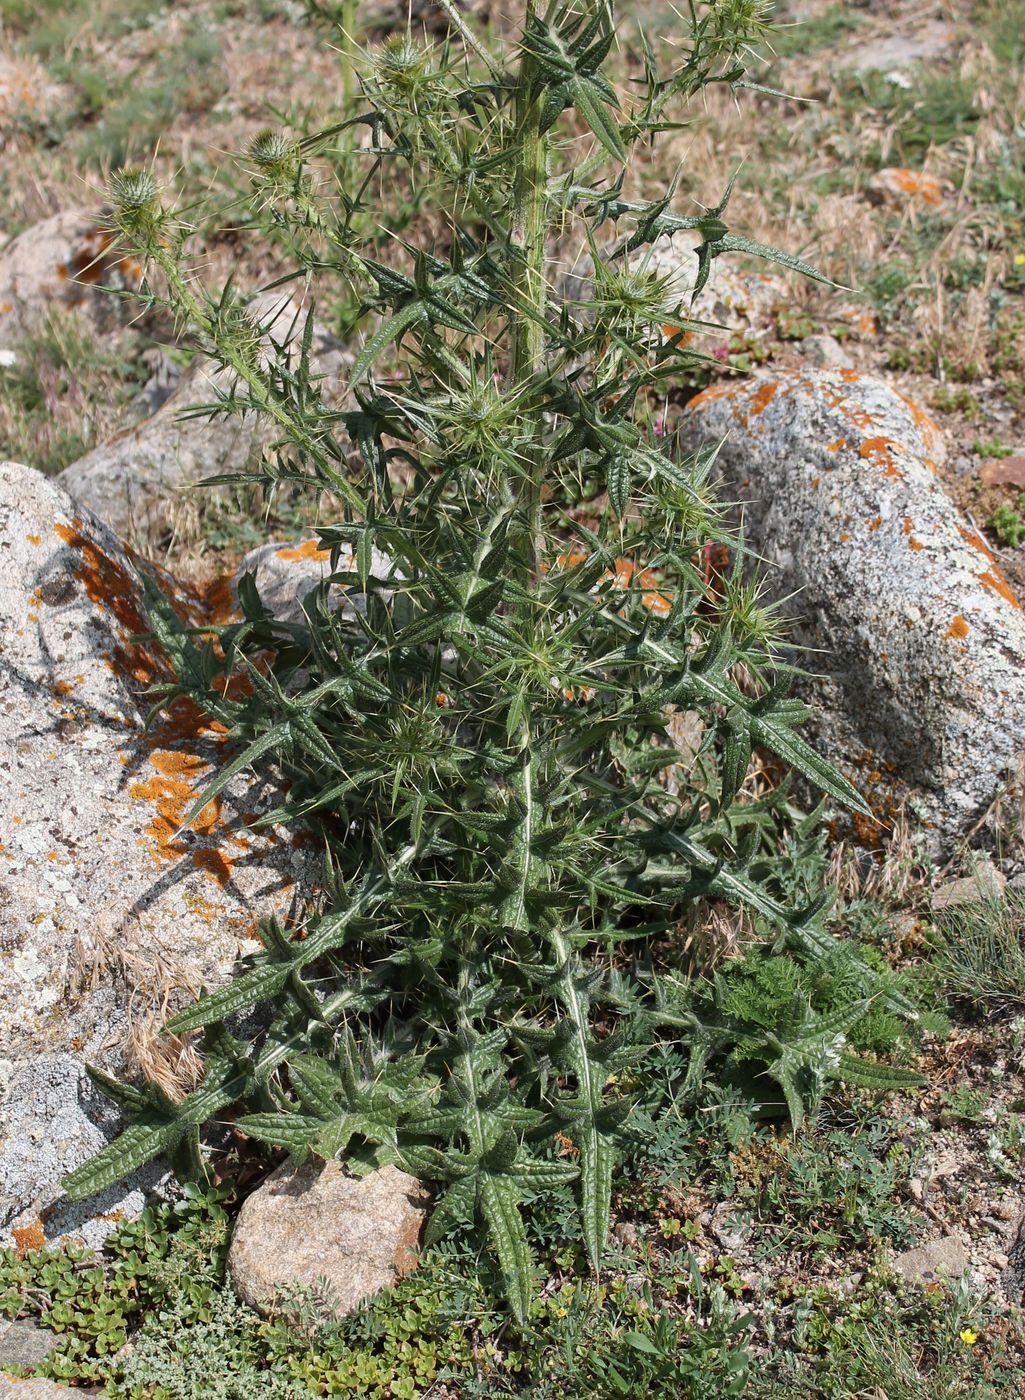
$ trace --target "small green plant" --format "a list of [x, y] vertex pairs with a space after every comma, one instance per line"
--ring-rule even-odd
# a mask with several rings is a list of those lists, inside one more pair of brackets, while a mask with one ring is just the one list
[[947, 1096], [941, 1112], [941, 1120], [969, 1123], [985, 1122], [988, 1097], [984, 1091], [967, 1085], [960, 1085]]
[[[784, 786], [756, 801], [743, 790], [754, 748], [769, 750], [840, 802], [865, 811], [861, 798], [797, 733], [806, 710], [787, 696], [791, 674], [776, 648], [778, 624], [739, 571], [710, 584], [707, 548], [728, 535], [708, 485], [710, 453], [682, 461], [659, 431], [658, 395], [694, 358], [664, 326], [688, 326], [686, 298], [705, 284], [715, 259], [732, 252], [759, 255], [815, 276], [801, 261], [732, 232], [726, 220], [730, 188], [711, 209], [676, 213], [672, 187], [649, 201], [628, 196], [627, 161], [675, 123], [677, 106], [713, 82], [740, 91], [745, 47], [765, 29], [762, 0], [713, 0], [696, 7], [677, 68], [662, 73], [654, 46], [641, 37], [631, 97], [621, 96], [603, 70], [618, 33], [611, 3], [529, 4], [517, 42], [494, 53], [456, 7], [444, 5], [463, 55], [395, 34], [365, 67], [361, 109], [316, 140], [265, 134], [248, 148], [257, 202], [287, 230], [304, 276], [351, 280], [374, 316], [351, 373], [355, 405], [342, 415], [322, 403], [308, 347], [260, 358], [264, 331], [232, 290], [206, 297], [188, 267], [188, 230], [163, 206], [147, 173], [121, 171], [110, 190], [121, 237], [151, 270], [146, 296], [169, 304], [238, 382], [210, 411], [267, 415], [281, 438], [257, 479], [333, 495], [339, 516], [316, 531], [334, 572], [306, 601], [302, 623], [278, 622], [243, 580], [242, 621], [192, 634], [151, 588], [152, 624], [179, 677], [157, 697], [166, 708], [187, 697], [223, 724], [236, 749], [194, 811], [244, 768], [262, 766], [288, 778], [287, 794], [261, 822], [306, 821], [324, 839], [326, 898], [296, 926], [265, 925], [264, 946], [232, 982], [171, 1020], [177, 1032], [205, 1030], [206, 1079], [183, 1103], [95, 1076], [132, 1121], [119, 1140], [67, 1180], [74, 1196], [95, 1192], [162, 1150], [184, 1171], [202, 1172], [201, 1125], [235, 1103], [242, 1132], [295, 1155], [343, 1158], [353, 1172], [396, 1160], [438, 1188], [427, 1241], [485, 1229], [517, 1318], [530, 1313], [534, 1270], [525, 1215], [539, 1197], [570, 1201], [593, 1270], [605, 1254], [614, 1170], [630, 1142], [639, 1095], [627, 1073], [663, 1036], [682, 1041], [690, 1055], [682, 1094], [707, 1075], [768, 1071], [795, 1122], [814, 1112], [826, 1083], [840, 1074], [886, 1088], [908, 1077], [848, 1051], [847, 1036], [872, 1004], [912, 1011], [892, 982], [851, 955], [843, 1004], [822, 1008], [794, 981], [768, 1009], [704, 1001], [658, 947], [711, 899], [746, 907], [779, 965], [818, 966], [836, 955], [823, 890], [785, 881], [768, 856], [791, 817]], [[400, 174], [431, 192], [441, 227], [433, 247], [391, 249], [386, 263], [367, 232], [374, 193]], [[368, 168], [332, 205], [306, 166], [310, 152], [363, 129], [347, 158]], [[692, 285], [650, 272], [644, 250], [680, 232], [698, 241]], [[671, 718], [680, 709], [700, 719], [700, 741], [674, 785]], [[273, 1005], [270, 1029], [251, 1043], [229, 1034], [226, 1019], [263, 1002]], [[586, 522], [565, 507], [571, 483], [598, 485]], [[554, 242], [589, 249], [589, 266], [559, 267]], [[224, 673], [247, 677], [248, 693], [231, 699]]]
[[824, 1289], [797, 1289], [789, 1307], [795, 1318], [793, 1339], [797, 1347], [777, 1354], [770, 1365], [756, 1370], [748, 1400], [783, 1400], [787, 1395], [802, 1400], [849, 1400], [853, 1396], [885, 1396], [887, 1400], [931, 1400], [938, 1396], [962, 1397], [966, 1400], [1000, 1400], [1014, 1392], [1019, 1341], [998, 1315], [985, 1308], [965, 1284], [921, 1290], [909, 1290], [878, 1271], [845, 1297]]
[[1015, 448], [1005, 445], [998, 437], [984, 440], [978, 439], [973, 442], [972, 451], [983, 458], [990, 459], [1002, 459], [1012, 454]]
[[1003, 501], [987, 522], [987, 528], [991, 529], [1003, 547], [1017, 548], [1025, 537], [1025, 491], [1019, 494], [1017, 508]]
[[983, 1008], [996, 1004], [1025, 1006], [1025, 894], [1010, 890], [1003, 899], [984, 901], [946, 911], [939, 918], [933, 960], [949, 994]]
[[221, 1203], [226, 1192], [187, 1186], [184, 1198], [174, 1206], [146, 1208], [135, 1221], [114, 1228], [101, 1257], [76, 1244], [30, 1251], [22, 1257], [14, 1250], [0, 1250], [0, 1316], [31, 1316], [56, 1334], [57, 1347], [42, 1367], [42, 1374], [68, 1381], [103, 1381], [111, 1371], [112, 1360], [146, 1312], [166, 1307], [171, 1298], [183, 1324], [207, 1317], [211, 1298], [222, 1277], [228, 1241], [228, 1216]]
[[962, 384], [955, 388], [942, 384], [933, 395], [933, 406], [943, 412], [960, 413], [970, 421], [975, 421], [979, 416], [980, 411], [978, 399], [972, 391]]

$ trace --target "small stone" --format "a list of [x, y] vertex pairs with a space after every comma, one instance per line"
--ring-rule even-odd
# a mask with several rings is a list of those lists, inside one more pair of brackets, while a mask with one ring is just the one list
[[40, 1326], [31, 1319], [0, 1321], [0, 1369], [15, 1367], [32, 1369], [46, 1359], [58, 1344], [58, 1338], [54, 1333]]
[[639, 1246], [640, 1240], [636, 1226], [630, 1221], [620, 1221], [615, 1224], [612, 1231], [614, 1237], [624, 1248], [635, 1249]]
[[365, 1299], [390, 1286], [417, 1266], [419, 1237], [426, 1213], [427, 1195], [419, 1180], [390, 1165], [359, 1179], [347, 1175], [338, 1161], [297, 1163], [286, 1161], [244, 1204], [237, 1219], [228, 1258], [229, 1272], [242, 1300], [268, 1314], [280, 1299], [287, 1309], [287, 1295], [297, 1289], [313, 1290], [324, 1318], [346, 1317]]
[[989, 1263], [996, 1269], [1001, 1271], [1009, 1267], [1009, 1259], [1007, 1255], [999, 1252], [997, 1252], [990, 1256]]
[[113, 321], [118, 299], [104, 293], [103, 288], [135, 286], [141, 275], [141, 265], [116, 251], [114, 236], [94, 210], [72, 209], [55, 214], [17, 236], [0, 253], [0, 346], [11, 346], [23, 337], [39, 333], [56, 307], [80, 308], [99, 329]]
[[893, 1262], [893, 1271], [910, 1283], [930, 1282], [940, 1278], [957, 1279], [969, 1268], [968, 1254], [964, 1245], [958, 1236], [948, 1235], [906, 1251], [896, 1256]]
[[804, 339], [801, 346], [802, 355], [809, 364], [817, 368], [828, 369], [847, 369], [852, 367], [852, 361], [840, 343], [835, 337], [825, 334], [815, 334]]
[[932, 908], [935, 913], [953, 908], [999, 901], [1003, 895], [1007, 882], [1003, 874], [989, 861], [984, 860], [977, 863], [971, 875], [943, 884], [932, 893]]
[[711, 1232], [728, 1255], [733, 1255], [745, 1245], [751, 1234], [751, 1225], [750, 1218], [738, 1210], [733, 1202], [725, 1201], [716, 1206], [712, 1214], [711, 1223]]
[[81, 1395], [82, 1391], [75, 1391], [61, 1386], [49, 1380], [40, 1378], [16, 1379], [0, 1376], [0, 1400], [74, 1400], [75, 1395]]
[[953, 47], [956, 37], [954, 27], [941, 19], [929, 18], [915, 25], [903, 22], [899, 32], [894, 32], [895, 26], [888, 24], [879, 28], [842, 52], [837, 66], [854, 71], [880, 71], [891, 77], [899, 76], [910, 82], [902, 71], [914, 64], [941, 58]]
[[[245, 574], [252, 574], [262, 604], [280, 621], [300, 622], [304, 620], [303, 599], [332, 574], [331, 550], [320, 548], [316, 538], [289, 542], [272, 542], [249, 551], [241, 561], [232, 582], [232, 597], [237, 598], [238, 585]], [[366, 612], [366, 595], [357, 587], [338, 585], [332, 596], [337, 599], [336, 606], [344, 618]], [[392, 571], [391, 560], [375, 547], [371, 552], [370, 575], [379, 582], [386, 581]], [[356, 561], [351, 548], [344, 543], [338, 548], [336, 573], [356, 572]]]
[[915, 171], [905, 168], [887, 168], [876, 173], [868, 183], [868, 191], [881, 200], [899, 203], [924, 203], [936, 208], [943, 204], [945, 192], [944, 183], [937, 177], [925, 171]]

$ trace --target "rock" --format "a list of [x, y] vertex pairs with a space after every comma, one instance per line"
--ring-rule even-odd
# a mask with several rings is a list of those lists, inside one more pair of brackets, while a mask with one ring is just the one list
[[[203, 356], [195, 359], [154, 414], [92, 450], [63, 471], [58, 479], [68, 492], [125, 538], [143, 540], [156, 529], [166, 531], [174, 522], [184, 492], [206, 478], [228, 472], [242, 472], [255, 466], [267, 446], [281, 437], [281, 430], [262, 414], [219, 414], [214, 417], [181, 417], [186, 410], [216, 402], [235, 387], [236, 375]], [[268, 341], [299, 345], [309, 314], [281, 293], [260, 295], [248, 308], [263, 327]], [[351, 357], [321, 327], [315, 327], [311, 349], [312, 372], [322, 378], [321, 391], [334, 406], [343, 399]]]
[[418, 1242], [426, 1212], [427, 1196], [419, 1181], [390, 1165], [361, 1178], [347, 1176], [339, 1162], [294, 1164], [290, 1159], [269, 1176], [264, 1184], [246, 1200], [236, 1222], [228, 1258], [229, 1273], [242, 1300], [267, 1314], [295, 1288], [324, 1289], [318, 1304], [326, 1318], [343, 1318], [365, 1299], [392, 1284], [416, 1267]]
[[899, 204], [916, 203], [938, 207], [943, 204], [947, 186], [939, 177], [924, 171], [915, 171], [905, 168], [885, 168], [875, 173], [869, 180], [866, 189], [879, 201]]
[[58, 1345], [60, 1340], [55, 1333], [39, 1325], [31, 1319], [12, 1320], [0, 1319], [0, 1371], [15, 1367], [31, 1369], [43, 1362]]
[[710, 1224], [711, 1232], [723, 1249], [729, 1254], [735, 1254], [740, 1251], [750, 1238], [752, 1226], [749, 1214], [738, 1210], [735, 1203], [727, 1200], [719, 1203], [712, 1212]]
[[928, 19], [914, 27], [901, 25], [901, 32], [895, 32], [892, 23], [887, 23], [875, 35], [867, 36], [859, 42], [846, 48], [836, 66], [857, 71], [880, 71], [902, 80], [899, 85], [911, 85], [903, 70], [915, 63], [942, 58], [952, 49], [956, 36], [952, 25], [939, 20]]
[[1008, 485], [1025, 488], [1025, 455], [1013, 455], [983, 465], [978, 474], [980, 481], [987, 485]]
[[714, 386], [692, 400], [681, 419], [681, 441], [688, 449], [725, 439], [719, 459], [731, 497], [740, 503], [748, 547], [766, 561], [768, 590], [798, 615], [793, 640], [812, 649], [805, 663], [820, 673], [803, 687], [815, 711], [806, 733], [858, 783], [880, 816], [907, 793], [937, 848], [945, 847], [977, 819], [1018, 757], [1025, 731], [1025, 615], [984, 540], [957, 512], [936, 475], [945, 444], [928, 416], [884, 382], [852, 370], [835, 372], [805, 370]]
[[972, 875], [944, 883], [932, 893], [932, 908], [935, 913], [953, 908], [996, 901], [1001, 899], [1007, 884], [1006, 878], [988, 859], [977, 862]]
[[76, 1395], [80, 1396], [83, 1392], [69, 1389], [49, 1380], [40, 1378], [19, 1379], [7, 1378], [0, 1374], [0, 1400], [73, 1400]]
[[852, 361], [840, 343], [832, 336], [824, 334], [815, 334], [804, 339], [801, 345], [801, 352], [805, 361], [812, 367], [837, 370], [852, 368]]
[[5, 129], [13, 134], [16, 123], [22, 122], [31, 125], [45, 122], [52, 105], [60, 101], [61, 91], [38, 60], [30, 56], [16, 56], [0, 51], [0, 130]]
[[895, 1273], [910, 1283], [933, 1282], [941, 1277], [952, 1281], [958, 1279], [969, 1267], [968, 1253], [963, 1243], [957, 1236], [948, 1235], [903, 1252], [894, 1258], [892, 1266]]
[[117, 299], [103, 290], [106, 286], [121, 288], [138, 285], [142, 269], [136, 261], [113, 250], [114, 239], [95, 210], [77, 209], [55, 214], [17, 236], [0, 252], [0, 346], [9, 346], [22, 337], [38, 333], [55, 307], [81, 307], [101, 328], [116, 321]]
[[691, 306], [689, 298], [698, 268], [692, 250], [679, 240], [659, 239], [649, 251], [648, 268], [661, 275], [674, 277], [674, 293], [681, 298], [689, 319], [712, 324], [687, 335], [686, 342], [700, 352], [725, 360], [728, 355], [732, 336], [738, 333], [747, 342], [769, 341], [775, 334], [774, 312], [787, 299], [787, 284], [781, 277], [765, 271], [741, 271], [721, 258], [714, 261], [708, 283]]
[[83, 1062], [95, 1062], [113, 1072], [145, 1070], [172, 1094], [189, 1088], [200, 1070], [192, 1043], [156, 1036], [167, 1013], [202, 989], [224, 983], [240, 953], [255, 951], [259, 917], [303, 903], [317, 882], [315, 853], [294, 847], [288, 830], [257, 835], [246, 823], [271, 798], [264, 782], [244, 776], [209, 805], [186, 834], [177, 829], [224, 751], [224, 733], [180, 702], [144, 733], [145, 687], [170, 677], [169, 665], [157, 647], [132, 639], [147, 631], [140, 576], [149, 574], [184, 618], [195, 623], [210, 617], [206, 598], [139, 559], [50, 480], [22, 465], [0, 464], [0, 1046], [0, 1243], [19, 1237], [27, 1247], [67, 1233], [98, 1244], [119, 1214], [136, 1212], [161, 1167], [98, 1200], [73, 1207], [60, 1196], [59, 1180], [113, 1134], [116, 1118], [83, 1074]]
[[135, 418], [149, 417], [156, 413], [171, 396], [181, 380], [183, 371], [182, 365], [159, 346], [154, 346], [142, 354], [139, 361], [150, 370], [150, 376], [132, 400], [131, 409]]
[[[239, 581], [246, 573], [252, 574], [261, 600], [273, 615], [280, 620], [294, 622], [303, 620], [303, 599], [331, 573], [331, 550], [321, 549], [316, 537], [300, 541], [269, 543], [246, 553], [234, 577], [235, 597]], [[387, 580], [391, 571], [391, 561], [378, 550], [372, 549], [371, 576], [379, 580]], [[343, 614], [352, 610], [365, 612], [365, 595], [355, 589], [350, 591], [341, 607]], [[349, 546], [341, 546], [336, 572], [356, 571], [355, 558]]]

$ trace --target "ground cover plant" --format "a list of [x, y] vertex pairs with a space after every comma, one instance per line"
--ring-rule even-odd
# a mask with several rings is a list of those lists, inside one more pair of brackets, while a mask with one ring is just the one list
[[[306, 284], [326, 270], [356, 286], [368, 317], [348, 411], [328, 410], [309, 371], [308, 345], [261, 360], [262, 331], [231, 286], [207, 296], [189, 272], [189, 234], [143, 170], [121, 171], [110, 184], [118, 232], [147, 267], [149, 306], [167, 305], [238, 381], [210, 410], [268, 414], [281, 433], [259, 479], [340, 502], [338, 517], [316, 530], [334, 572], [305, 602], [302, 623], [277, 621], [244, 582], [241, 621], [196, 635], [150, 590], [153, 626], [179, 677], [158, 699], [167, 708], [187, 698], [227, 728], [236, 752], [197, 803], [196, 813], [244, 766], [262, 765], [287, 777], [287, 795], [261, 821], [305, 820], [323, 837], [328, 891], [298, 928], [267, 924], [264, 948], [229, 985], [172, 1018], [175, 1033], [205, 1032], [205, 1080], [182, 1102], [96, 1076], [132, 1121], [119, 1140], [67, 1180], [72, 1195], [92, 1194], [166, 1149], [181, 1172], [203, 1172], [200, 1127], [232, 1105], [241, 1132], [300, 1156], [341, 1157], [356, 1172], [395, 1160], [437, 1187], [427, 1242], [485, 1229], [514, 1316], [527, 1319], [535, 1288], [526, 1214], [531, 1200], [571, 1185], [576, 1228], [596, 1273], [606, 1253], [615, 1167], [636, 1133], [631, 1069], [664, 1038], [686, 1048], [670, 1099], [679, 1112], [713, 1079], [800, 1126], [835, 1079], [889, 1089], [918, 1079], [848, 1046], [873, 1011], [915, 1016], [900, 986], [827, 929], [828, 892], [802, 879], [802, 843], [813, 840], [814, 820], [781, 848], [780, 831], [793, 823], [785, 781], [749, 777], [756, 751], [805, 776], [837, 801], [864, 810], [860, 796], [803, 741], [773, 618], [737, 568], [723, 576], [709, 566], [710, 548], [729, 534], [708, 486], [709, 458], [681, 459], [661, 428], [660, 392], [689, 360], [687, 299], [724, 254], [759, 255], [816, 276], [796, 258], [748, 239], [728, 226], [730, 189], [706, 212], [676, 213], [672, 185], [652, 199], [632, 198], [627, 159], [677, 124], [689, 98], [718, 83], [743, 96], [745, 51], [765, 27], [762, 4], [722, 0], [694, 8], [688, 45], [670, 72], [641, 35], [628, 90], [603, 75], [617, 33], [613, 6], [525, 6], [520, 36], [496, 53], [455, 9], [448, 44], [395, 35], [365, 65], [362, 102], [318, 137], [261, 134], [247, 150], [256, 201], [286, 229]], [[696, 910], [717, 899], [743, 908], [769, 961], [748, 983], [687, 978], [678, 937]], [[399, 176], [428, 195], [438, 216], [433, 246], [405, 246], [405, 266], [379, 258], [372, 208]], [[691, 279], [653, 275], [644, 250], [672, 234], [697, 244]], [[337, 195], [316, 188], [306, 156], [343, 141], [351, 182]], [[563, 269], [551, 262], [550, 238], [575, 224], [586, 261]], [[227, 1019], [269, 1004], [270, 1027], [253, 1043], [229, 1033]], [[580, 481], [598, 488], [586, 520], [565, 505]], [[678, 715], [698, 737], [683, 753], [672, 738]]]

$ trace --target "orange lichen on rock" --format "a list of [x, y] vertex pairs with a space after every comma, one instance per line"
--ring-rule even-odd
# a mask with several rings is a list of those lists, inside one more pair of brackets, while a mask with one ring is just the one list
[[908, 541], [909, 548], [913, 551], [920, 551], [923, 547], [922, 542], [912, 536]]
[[30, 1252], [44, 1248], [46, 1244], [46, 1236], [41, 1222], [37, 1216], [36, 1222], [24, 1227], [13, 1227], [11, 1233], [19, 1259], [24, 1259]]
[[653, 573], [647, 569], [638, 570], [637, 566], [630, 560], [618, 558], [615, 565], [616, 573], [607, 572], [598, 580], [599, 585], [611, 580], [619, 591], [627, 591], [633, 584], [643, 589], [641, 603], [657, 616], [666, 616], [671, 610], [671, 601], [665, 594], [657, 590], [657, 581]]
[[859, 450], [859, 454], [862, 459], [870, 460], [876, 465], [885, 467], [891, 464], [891, 450], [894, 445], [892, 440], [884, 436], [879, 436], [865, 439]]
[[81, 555], [76, 574], [93, 604], [114, 616], [123, 633], [123, 641], [107, 653], [106, 660], [116, 673], [129, 676], [141, 684], [150, 684], [156, 679], [170, 677], [169, 667], [163, 655], [127, 638], [148, 631], [148, 623], [137, 602], [138, 583], [126, 569], [81, 532], [82, 521], [73, 519], [70, 525], [55, 523], [55, 531], [62, 541]]
[[1021, 610], [1021, 603], [1012, 591], [998, 570], [994, 568], [982, 574], [979, 580], [983, 587], [997, 593], [1007, 601], [1016, 610]]
[[873, 187], [887, 193], [899, 193], [924, 202], [934, 207], [939, 207], [943, 202], [943, 185], [940, 179], [933, 174], [923, 171], [916, 171], [902, 167], [891, 167], [879, 171], [872, 181]]
[[738, 387], [730, 381], [721, 381], [710, 385], [690, 400], [688, 404], [688, 410], [695, 410], [704, 404], [717, 401], [727, 397], [735, 396]]
[[953, 619], [945, 634], [946, 638], [963, 639], [968, 635], [970, 630], [969, 624], [961, 614], [957, 614]]
[[923, 440], [928, 451], [932, 452], [942, 441], [938, 427], [932, 418], [917, 404], [898, 389], [893, 390], [908, 408], [915, 423], [922, 435]]
[[223, 575], [210, 580], [202, 589], [202, 598], [207, 622], [214, 624], [230, 622], [237, 614], [237, 610], [232, 575]]
[[28, 542], [35, 547], [38, 547], [42, 542], [41, 536], [34, 534], [27, 534], [26, 538]]
[[829, 452], [834, 453], [839, 451], [847, 445], [846, 439], [841, 437], [834, 440], [826, 445], [826, 450]]
[[958, 530], [963, 539], [974, 548], [983, 554], [989, 562], [995, 563], [995, 556], [981, 536], [976, 532], [959, 525]]
[[[198, 756], [173, 750], [157, 749], [149, 755], [149, 761], [156, 770], [155, 776], [131, 785], [130, 793], [133, 798], [148, 800], [156, 806], [157, 812], [147, 829], [162, 860], [174, 859], [183, 853], [185, 846], [175, 843], [174, 838], [197, 795], [196, 778], [209, 766]], [[213, 798], [197, 815], [191, 824], [192, 830], [200, 835], [210, 835], [219, 821], [221, 814], [220, 798]]]
[[680, 349], [692, 343], [695, 338], [695, 332], [670, 324], [662, 325], [663, 336], [670, 341], [678, 340]]
[[[671, 610], [671, 599], [663, 592], [659, 591], [657, 579], [649, 569], [638, 570], [633, 561], [619, 557], [615, 562], [615, 572], [607, 571], [597, 579], [598, 587], [611, 582], [617, 590], [626, 592], [634, 583], [642, 589], [642, 604], [657, 616], [667, 616]], [[586, 561], [587, 555], [579, 552], [557, 555], [556, 568], [573, 568]]]
[[299, 545], [292, 547], [285, 547], [275, 551], [278, 557], [288, 562], [309, 561], [318, 561], [330, 558], [331, 550], [320, 547], [318, 539], [312, 538]]
[[882, 521], [882, 516], [877, 516], [870, 522], [869, 527], [870, 532], [875, 532], [880, 528]]
[[775, 395], [779, 386], [776, 381], [767, 381], [759, 386], [752, 398], [749, 410], [749, 416], [758, 416], [764, 411]]

